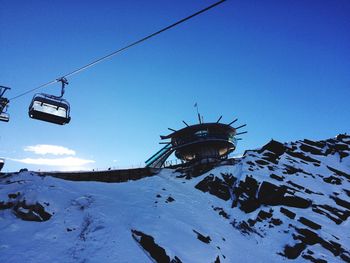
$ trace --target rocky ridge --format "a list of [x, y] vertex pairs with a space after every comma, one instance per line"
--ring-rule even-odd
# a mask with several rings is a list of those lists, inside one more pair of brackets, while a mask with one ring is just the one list
[[86, 182], [73, 182], [25, 171], [21, 173], [2, 174], [0, 180], [0, 261], [13, 262], [46, 260], [52, 262], [59, 257], [59, 262], [199, 262], [278, 262], [284, 260], [295, 262], [350, 262], [350, 235], [348, 230], [350, 211], [350, 136], [343, 134], [334, 138], [320, 141], [302, 140], [289, 143], [282, 143], [272, 140], [260, 149], [246, 151], [242, 157], [235, 160], [229, 165], [227, 161], [208, 171], [200, 167], [195, 171], [165, 169], [155, 176], [133, 181], [116, 183]]
[[[237, 165], [241, 166], [241, 173], [237, 175], [222, 173], [218, 175], [213, 171], [204, 177], [195, 187], [200, 190], [232, 203], [232, 210], [228, 218], [234, 227], [240, 230], [243, 235], [257, 235], [268, 239], [272, 228], [277, 228], [280, 235], [290, 235], [290, 242], [284, 245], [283, 251], [274, 251], [283, 257], [290, 259], [303, 258], [312, 262], [326, 262], [332, 260], [320, 251], [326, 250], [335, 257], [350, 263], [350, 231], [342, 231], [348, 228], [350, 212], [350, 136], [342, 134], [333, 139], [319, 141], [303, 140], [284, 144], [277, 141], [272, 140], [260, 149], [246, 151]], [[244, 220], [237, 221], [234, 217], [236, 209], [243, 211], [246, 215]]]

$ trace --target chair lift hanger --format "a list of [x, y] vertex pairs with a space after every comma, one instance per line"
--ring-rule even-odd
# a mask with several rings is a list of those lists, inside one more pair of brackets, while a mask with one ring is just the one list
[[0, 121], [8, 122], [10, 118], [9, 114], [7, 112], [9, 101], [10, 100], [4, 97], [3, 98], [4, 93], [8, 90], [10, 90], [10, 87], [0, 86]]
[[43, 93], [35, 94], [33, 98], [29, 107], [29, 117], [35, 119], [47, 122], [61, 125], [68, 124], [71, 118], [70, 115], [70, 106], [69, 102], [64, 99], [63, 100], [63, 96], [65, 91], [65, 85], [68, 85], [68, 81], [64, 77], [56, 80], [61, 83], [61, 96], [56, 96], [52, 95]]

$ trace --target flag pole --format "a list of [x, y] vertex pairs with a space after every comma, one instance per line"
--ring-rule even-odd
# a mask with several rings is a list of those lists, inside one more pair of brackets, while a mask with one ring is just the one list
[[199, 109], [197, 101], [194, 105], [195, 109], [196, 107], [198, 119], [199, 120], [199, 124], [202, 124], [201, 115], [200, 117]]

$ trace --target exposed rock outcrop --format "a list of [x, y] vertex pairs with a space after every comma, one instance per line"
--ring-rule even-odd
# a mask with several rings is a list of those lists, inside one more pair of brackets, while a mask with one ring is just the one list
[[229, 183], [213, 174], [206, 175], [195, 187], [226, 201], [232, 200], [232, 208], [239, 209], [247, 214], [247, 220], [234, 220], [234, 212], [227, 219], [232, 218], [231, 225], [245, 235], [257, 235], [261, 237], [268, 236], [267, 228], [280, 227], [286, 233], [290, 233], [296, 242], [292, 244], [286, 244], [279, 254], [289, 259], [295, 259], [301, 257], [312, 262], [326, 262], [325, 258], [319, 258], [313, 251], [312, 245], [318, 244], [343, 261], [350, 262], [350, 256], [349, 247], [340, 243], [335, 233], [331, 239], [327, 233], [323, 234], [323, 227], [317, 218], [325, 217], [329, 224], [341, 225], [347, 223], [350, 216], [350, 170], [350, 135], [342, 134], [333, 139], [318, 141], [305, 140], [283, 144], [273, 140], [258, 150], [246, 151], [239, 164], [243, 167], [239, 180], [235, 177], [234, 183]]
[[136, 242], [138, 242], [141, 247], [148, 253], [150, 257], [158, 263], [181, 263], [182, 261], [177, 257], [176, 256], [172, 259], [167, 255], [165, 249], [155, 243], [155, 241], [153, 237], [142, 232], [137, 230], [132, 229], [131, 232], [132, 232], [132, 236]]

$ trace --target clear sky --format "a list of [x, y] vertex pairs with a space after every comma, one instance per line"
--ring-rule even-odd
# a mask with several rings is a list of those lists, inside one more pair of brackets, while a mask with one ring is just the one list
[[[198, 104], [205, 121], [211, 122], [223, 115], [222, 121], [228, 123], [238, 116], [237, 125], [247, 123], [248, 132], [239, 143], [236, 153], [242, 153], [246, 150], [260, 147], [272, 138], [283, 142], [306, 138], [321, 139], [332, 137], [339, 133], [350, 132], [350, 0], [308, 1], [302, 0], [270, 1], [230, 0], [204, 14], [83, 72], [70, 78], [65, 97], [71, 104], [71, 123], [61, 126], [30, 119], [27, 113], [33, 93], [12, 101], [9, 110], [11, 117], [10, 123], [0, 123], [0, 157], [6, 157], [5, 171], [15, 171], [24, 167], [35, 170], [102, 169], [110, 167], [142, 166], [145, 160], [161, 147], [159, 135], [169, 134], [168, 127], [178, 129], [183, 127], [182, 119], [191, 124], [197, 122], [194, 102]], [[10, 86], [12, 90], [6, 95], [10, 98], [65, 74], [215, 2], [207, 0], [91, 1], [34, 1], [0, 0], [0, 85]], [[61, 86], [54, 84], [39, 91], [58, 95]], [[58, 147], [45, 147], [41, 145], [53, 145]]]

